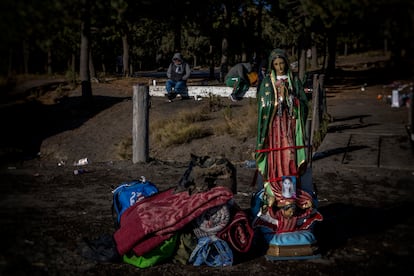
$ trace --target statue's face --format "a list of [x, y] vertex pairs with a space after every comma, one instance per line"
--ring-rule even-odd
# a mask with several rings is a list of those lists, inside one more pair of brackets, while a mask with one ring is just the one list
[[275, 71], [277, 76], [285, 75], [287, 72], [287, 64], [286, 64], [284, 59], [282, 58], [277, 58], [273, 60], [273, 67]]
[[283, 180], [283, 184], [286, 189], [290, 189], [292, 185], [292, 180], [290, 178], [286, 178]]

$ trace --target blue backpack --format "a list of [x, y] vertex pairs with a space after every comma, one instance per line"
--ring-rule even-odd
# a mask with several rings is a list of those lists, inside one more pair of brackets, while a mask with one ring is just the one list
[[112, 191], [113, 197], [112, 211], [114, 222], [115, 228], [119, 228], [120, 219], [122, 214], [130, 207], [141, 200], [154, 194], [158, 193], [157, 187], [152, 183], [148, 181], [142, 176], [140, 180], [136, 180], [129, 182], [122, 183], [122, 184]]

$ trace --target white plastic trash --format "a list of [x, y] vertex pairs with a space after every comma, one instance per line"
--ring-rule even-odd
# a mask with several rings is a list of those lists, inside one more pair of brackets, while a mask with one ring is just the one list
[[78, 161], [74, 163], [74, 166], [83, 166], [89, 164], [89, 162], [88, 158], [81, 158], [83, 159], [79, 159]]
[[391, 107], [400, 107], [400, 103], [398, 102], [400, 101], [399, 96], [399, 90], [393, 90], [392, 93], [392, 102]]

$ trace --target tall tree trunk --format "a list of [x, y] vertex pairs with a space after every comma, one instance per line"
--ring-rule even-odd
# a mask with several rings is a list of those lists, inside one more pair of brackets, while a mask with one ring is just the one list
[[102, 76], [105, 77], [106, 75], [106, 67], [105, 60], [105, 56], [103, 53], [101, 56], [100, 62], [101, 60], [101, 64]]
[[69, 66], [70, 66], [71, 77], [70, 75], [71, 80], [71, 84], [73, 88], [76, 87], [77, 78], [76, 77], [77, 72], [76, 69], [76, 55], [73, 53], [72, 53], [70, 62]]
[[90, 75], [92, 80], [97, 80], [97, 77], [95, 69], [93, 60], [92, 56], [92, 52], [93, 51], [89, 50], [89, 67]]
[[126, 33], [122, 36], [123, 55], [123, 64], [124, 76], [126, 77], [130, 76], [129, 63], [129, 48], [128, 37]]
[[311, 68], [314, 70], [318, 69], [319, 65], [318, 67], [318, 53], [316, 45], [313, 43], [312, 42], [311, 51]]
[[336, 52], [337, 36], [335, 32], [331, 29], [332, 30], [328, 30], [328, 58], [327, 73], [328, 75], [332, 75], [334, 72], [336, 65]]
[[301, 46], [298, 50], [299, 52], [298, 69], [298, 75], [300, 80], [303, 81], [305, 77], [306, 67], [306, 49], [302, 47]]
[[48, 47], [47, 54], [47, 74], [51, 75], [53, 73], [52, 68], [52, 52], [50, 47]]
[[22, 48], [23, 54], [23, 72], [24, 74], [28, 74], [29, 72], [29, 68], [28, 64], [29, 60], [29, 54], [30, 50], [28, 48], [26, 41], [23, 41], [23, 50]]
[[248, 49], [248, 44], [247, 40], [251, 39], [250, 38], [250, 33], [248, 29], [248, 24], [246, 16], [242, 16], [242, 19], [243, 31], [246, 35], [243, 36], [245, 37], [240, 37], [241, 51], [241, 56], [240, 58], [242, 63], [247, 62], [248, 56], [248, 51], [252, 49]]
[[324, 39], [323, 48], [324, 50], [323, 55], [323, 59], [322, 63], [323, 69], [325, 72], [327, 67], [327, 63], [328, 57], [327, 59], [328, 51], [327, 42], [327, 38]]
[[212, 44], [210, 42], [209, 53], [209, 62], [210, 66], [209, 67], [209, 79], [211, 80], [215, 79], [215, 70], [214, 53], [214, 48]]
[[[257, 8], [257, 38], [259, 42], [259, 45], [261, 45], [262, 37], [262, 32], [263, 26], [262, 28], [263, 11], [264, 3], [263, 1], [259, 1]], [[259, 55], [261, 54], [263, 49], [259, 49]]]
[[225, 19], [224, 26], [224, 30], [221, 47], [222, 57], [221, 55], [220, 70], [220, 82], [224, 82], [225, 75], [227, 74], [228, 70], [228, 49], [229, 47], [228, 42], [228, 38], [230, 29], [231, 21], [231, 12], [229, 9], [228, 5], [224, 5], [224, 21]]
[[9, 51], [9, 57], [8, 72], [8, 78], [11, 78], [13, 74], [13, 52], [14, 52], [12, 48], [10, 48]]
[[195, 54], [193, 54], [193, 66], [194, 68], [197, 67], [197, 55]]
[[181, 25], [182, 22], [181, 21], [182, 16], [180, 15], [181, 11], [182, 10], [178, 10], [175, 12], [179, 13], [174, 17], [173, 25], [174, 23], [173, 29], [174, 27], [174, 51], [177, 52], [181, 52], [181, 36], [182, 32]]
[[220, 81], [224, 83], [224, 79], [228, 71], [228, 43], [227, 38], [224, 37], [222, 40], [222, 48], [221, 46], [222, 53], [220, 67]]
[[89, 63], [89, 50], [90, 28], [90, 18], [91, 0], [83, 0], [82, 6], [81, 21], [81, 35], [80, 58], [80, 77], [82, 89], [82, 97], [84, 101], [89, 102], [92, 98], [92, 90], [90, 78]]
[[304, 34], [303, 34], [298, 37], [298, 45], [297, 49], [298, 53], [297, 52], [298, 64], [298, 76], [300, 80], [304, 80], [306, 69], [306, 61], [307, 63], [306, 54], [306, 45], [309, 43], [306, 43], [306, 38], [308, 37]]

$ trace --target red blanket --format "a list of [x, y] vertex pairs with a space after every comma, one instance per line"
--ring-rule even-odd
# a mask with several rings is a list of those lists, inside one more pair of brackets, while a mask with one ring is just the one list
[[224, 204], [230, 200], [233, 196], [232, 192], [226, 188], [218, 186], [206, 192], [193, 194], [191, 195], [187, 192], [174, 193], [173, 189], [166, 190], [143, 200], [132, 206], [123, 213], [120, 222], [120, 228], [115, 232], [114, 236], [117, 246], [118, 252], [122, 255], [132, 250], [138, 257], [150, 251], [172, 236], [179, 230], [194, 219], [210, 208]]

